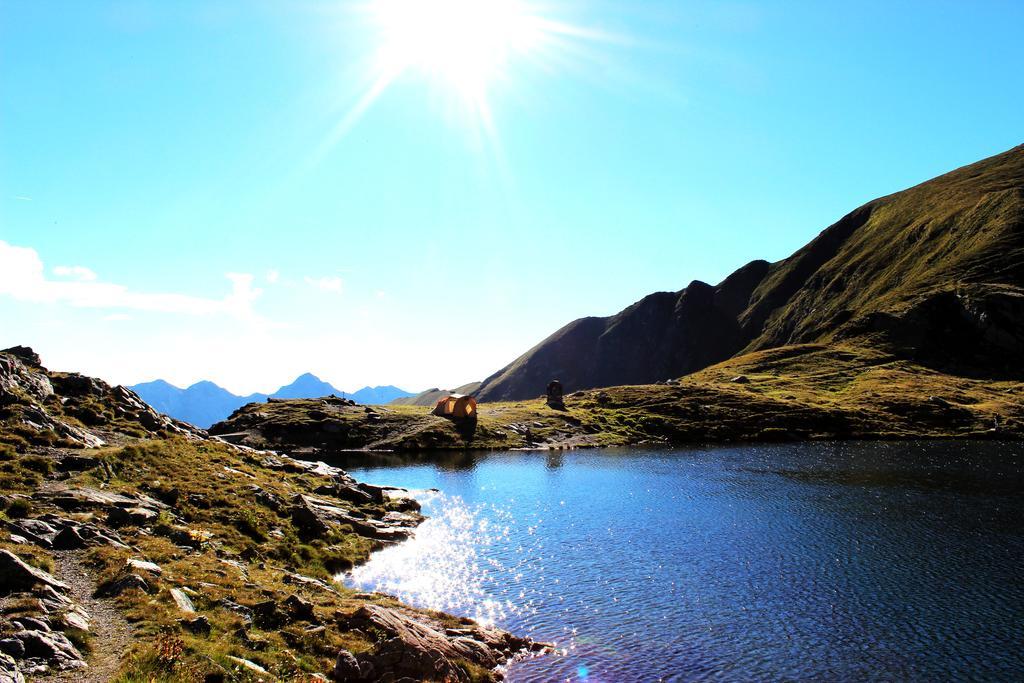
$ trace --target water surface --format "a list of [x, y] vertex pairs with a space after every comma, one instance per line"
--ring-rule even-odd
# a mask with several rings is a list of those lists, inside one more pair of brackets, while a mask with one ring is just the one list
[[371, 467], [338, 461], [361, 480], [416, 489], [430, 518], [407, 543], [382, 551], [344, 579], [351, 585], [392, 593], [413, 604], [472, 616], [559, 646], [560, 654], [513, 664], [509, 681], [872, 680], [1007, 680], [1024, 678], [1024, 504], [1024, 450], [1020, 445], [964, 443], [846, 443], [688, 449], [459, 454], [412, 462], [390, 457]]

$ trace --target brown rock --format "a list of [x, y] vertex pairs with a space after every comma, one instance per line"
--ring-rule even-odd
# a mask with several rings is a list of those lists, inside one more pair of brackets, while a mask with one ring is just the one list
[[0, 594], [7, 594], [15, 592], [30, 590], [37, 586], [48, 586], [63, 594], [69, 590], [68, 586], [43, 570], [30, 566], [9, 551], [0, 549]]

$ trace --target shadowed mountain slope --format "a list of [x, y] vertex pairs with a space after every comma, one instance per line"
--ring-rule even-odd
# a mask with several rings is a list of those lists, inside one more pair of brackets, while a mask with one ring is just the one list
[[433, 406], [442, 398], [454, 394], [471, 394], [477, 390], [480, 386], [480, 382], [472, 382], [449, 390], [445, 390], [437, 388], [432, 388], [415, 395], [396, 398], [389, 402], [393, 405]]
[[516, 400], [539, 396], [550, 379], [559, 378], [568, 390], [656, 382], [691, 373], [742, 353], [787, 345], [855, 340], [948, 371], [974, 376], [1007, 377], [1020, 374], [1019, 354], [1024, 353], [1024, 145], [906, 190], [868, 203], [843, 217], [790, 257], [775, 263], [752, 261], [715, 286], [696, 281], [677, 293], [655, 293], [608, 318], [584, 318], [570, 323], [483, 382], [476, 396], [482, 400]]

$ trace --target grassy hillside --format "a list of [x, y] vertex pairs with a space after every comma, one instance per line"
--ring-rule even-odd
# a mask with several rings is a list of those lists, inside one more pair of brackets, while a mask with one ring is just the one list
[[[771, 267], [763, 282], [755, 290], [739, 321], [752, 340], [747, 349], [761, 349], [793, 343], [827, 342], [880, 330], [893, 333], [893, 326], [908, 328], [888, 340], [895, 349], [914, 353], [914, 345], [902, 343], [920, 336], [914, 328], [955, 324], [957, 316], [980, 317], [988, 299], [1022, 296], [1024, 284], [1024, 145], [899, 193], [869, 203], [844, 218], [791, 257]], [[937, 305], [931, 315], [913, 316], [909, 314], [931, 300]], [[1009, 338], [1004, 345], [1007, 351], [1019, 349]], [[884, 316], [894, 321], [888, 329], [879, 320]], [[1024, 319], [1014, 320], [1017, 334]], [[999, 348], [997, 335], [989, 339]]]
[[1001, 378], [1021, 376], [1020, 356], [1024, 354], [1024, 150], [1024, 145], [893, 195], [877, 199], [848, 214], [786, 260], [771, 264], [759, 260], [746, 265], [715, 287], [696, 281], [678, 293], [656, 293], [609, 318], [583, 318], [569, 324], [484, 381], [476, 396], [485, 402], [537, 397], [549, 380], [558, 377], [569, 390], [653, 382], [682, 376], [746, 352], [797, 344], [848, 343], [881, 350], [955, 374]]

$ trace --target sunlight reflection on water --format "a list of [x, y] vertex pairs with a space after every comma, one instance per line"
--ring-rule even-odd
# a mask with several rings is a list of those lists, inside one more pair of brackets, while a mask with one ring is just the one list
[[406, 601], [426, 608], [467, 615], [483, 623], [491, 625], [504, 619], [518, 608], [510, 601], [493, 599], [486, 590], [488, 583], [507, 571], [500, 561], [488, 555], [487, 549], [496, 543], [508, 540], [509, 527], [500, 522], [510, 516], [510, 512], [492, 507], [488, 516], [481, 514], [485, 505], [470, 506], [458, 497], [450, 497], [436, 491], [412, 491], [430, 517], [418, 527], [412, 539], [376, 553], [372, 561], [339, 577], [350, 587], [387, 593]]

